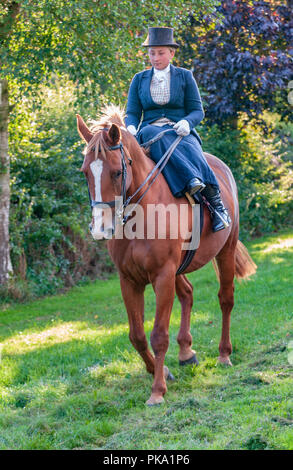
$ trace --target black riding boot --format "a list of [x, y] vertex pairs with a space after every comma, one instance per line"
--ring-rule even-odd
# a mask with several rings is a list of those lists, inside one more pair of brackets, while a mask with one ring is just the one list
[[231, 220], [227, 210], [224, 206], [221, 198], [219, 189], [215, 186], [208, 184], [202, 191], [201, 193], [207, 200], [215, 211], [212, 215], [212, 228], [213, 232], [217, 232], [230, 226]]

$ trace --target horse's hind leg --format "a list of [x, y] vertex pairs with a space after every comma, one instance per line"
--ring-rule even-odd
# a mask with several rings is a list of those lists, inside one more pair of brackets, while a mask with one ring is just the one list
[[192, 336], [190, 332], [190, 321], [191, 311], [193, 303], [193, 287], [189, 280], [183, 275], [178, 275], [176, 278], [176, 293], [181, 304], [181, 320], [180, 329], [178, 334], [177, 339], [179, 346], [179, 365], [198, 364], [198, 362], [195, 353], [191, 348], [192, 344]]
[[122, 277], [120, 277], [121, 290], [128, 315], [130, 332], [129, 330], [129, 337], [131, 342], [146, 364], [146, 368], [149, 373], [154, 374], [154, 358], [148, 347], [147, 341], [144, 330], [144, 286], [135, 285]]
[[223, 364], [232, 365], [229, 357], [232, 352], [232, 346], [230, 338], [230, 322], [231, 312], [234, 305], [234, 285], [235, 263], [235, 246], [229, 246], [221, 251], [216, 258], [219, 271], [219, 275], [220, 287], [218, 295], [222, 313], [222, 333], [219, 348], [220, 355], [218, 361]]

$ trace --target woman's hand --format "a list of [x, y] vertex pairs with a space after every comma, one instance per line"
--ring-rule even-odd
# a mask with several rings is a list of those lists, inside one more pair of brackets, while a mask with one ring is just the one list
[[136, 135], [137, 131], [138, 130], [134, 127], [136, 126], [130, 125], [127, 127], [127, 130], [134, 136]]
[[189, 122], [186, 120], [181, 120], [177, 122], [173, 127], [177, 134], [181, 136], [186, 136], [190, 134], [190, 129]]

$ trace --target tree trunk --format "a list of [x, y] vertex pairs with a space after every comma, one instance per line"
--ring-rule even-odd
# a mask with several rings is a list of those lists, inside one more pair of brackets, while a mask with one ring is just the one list
[[9, 114], [8, 95], [8, 85], [6, 79], [0, 79], [0, 285], [5, 283], [8, 279], [9, 275], [12, 271], [12, 267], [10, 258], [9, 241], [9, 218], [10, 196], [10, 183], [8, 147], [8, 118]]

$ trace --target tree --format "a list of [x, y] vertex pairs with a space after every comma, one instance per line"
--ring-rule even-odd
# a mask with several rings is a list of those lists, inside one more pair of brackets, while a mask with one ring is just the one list
[[8, 142], [8, 136], [7, 119], [9, 111], [8, 106], [8, 97], [7, 80], [0, 80], [0, 183], [1, 193], [0, 216], [0, 284], [4, 283], [7, 279], [8, 275], [12, 270], [9, 249], [9, 211], [10, 199], [9, 176]]
[[159, 3], [152, 0], [126, 0], [122, 2], [93, 0], [54, 0], [2, 0], [0, 7], [0, 85], [2, 92], [2, 99], [0, 107], [0, 224], [0, 284], [7, 280], [10, 265], [8, 237], [9, 202], [9, 164], [7, 134], [9, 111], [9, 86], [17, 91], [17, 96], [33, 90], [39, 83], [48, 82], [53, 74], [61, 75], [66, 74], [77, 82], [88, 86], [81, 89], [83, 93], [87, 91], [88, 100], [99, 103], [99, 95], [114, 96], [121, 99], [126, 96], [126, 83], [137, 69], [139, 64], [143, 65], [143, 53], [133, 54], [133, 50], [140, 45], [148, 25], [175, 26], [180, 23], [189, 9], [204, 7], [211, 12], [217, 2], [213, 0], [195, 1], [173, 0]]
[[215, 19], [213, 15], [204, 15], [198, 20], [191, 15], [182, 35], [186, 50], [184, 59], [186, 64], [186, 56], [195, 55], [193, 63], [195, 75], [205, 93], [206, 115], [208, 122], [222, 124], [228, 122], [233, 128], [237, 128], [237, 121], [240, 113], [245, 112], [249, 118], [259, 119], [264, 110], [279, 110], [285, 117], [290, 111], [287, 100], [287, 88], [289, 80], [293, 78], [292, 50], [293, 36], [293, 18], [289, 0], [288, 5], [272, 0], [258, 1], [222, 0], [217, 12], [222, 15], [222, 20]]
[[[10, 202], [9, 169], [8, 142], [8, 119], [9, 113], [8, 90], [8, 83], [6, 77], [0, 76], [0, 285], [7, 281], [9, 274], [12, 270], [9, 248], [9, 210]], [[3, 5], [0, 10], [0, 44], [4, 43], [10, 35], [11, 29], [19, 10], [19, 4], [16, 2], [11, 2], [6, 11], [3, 11]]]

